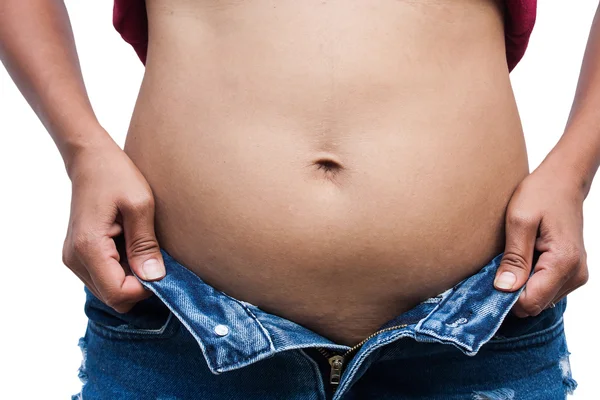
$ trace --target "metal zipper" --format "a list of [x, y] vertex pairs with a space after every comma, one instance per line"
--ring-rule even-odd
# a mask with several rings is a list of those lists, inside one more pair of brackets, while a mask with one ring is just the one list
[[379, 330], [370, 335], [357, 344], [352, 347], [343, 354], [337, 354], [334, 352], [321, 347], [316, 347], [316, 350], [329, 360], [328, 361], [331, 367], [329, 383], [334, 386], [334, 391], [336, 390], [341, 378], [342, 370], [347, 357], [362, 346], [366, 342], [380, 333], [405, 327], [409, 324], [404, 324], [395, 326], [394, 326]]

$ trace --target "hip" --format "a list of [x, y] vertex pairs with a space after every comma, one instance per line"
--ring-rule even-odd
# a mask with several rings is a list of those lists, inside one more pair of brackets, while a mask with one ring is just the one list
[[[142, 283], [156, 295], [138, 304], [128, 313], [120, 314], [105, 306], [86, 289], [85, 311], [89, 318], [87, 332], [79, 342], [84, 357], [80, 371], [83, 398], [93, 399], [114, 398], [179, 398], [234, 399], [243, 398], [278, 399], [405, 398], [429, 400], [501, 397], [531, 400], [562, 399], [576, 388], [569, 366], [569, 356], [563, 326], [566, 299], [535, 317], [520, 319], [508, 314], [520, 294], [495, 291], [492, 282], [502, 254], [495, 257], [475, 274], [449, 289], [394, 317], [381, 326], [379, 331], [359, 346], [351, 348], [328, 339], [294, 322], [269, 313], [214, 289], [163, 251], [168, 274], [162, 281]], [[341, 358], [336, 380], [332, 379], [333, 369], [323, 352]]]

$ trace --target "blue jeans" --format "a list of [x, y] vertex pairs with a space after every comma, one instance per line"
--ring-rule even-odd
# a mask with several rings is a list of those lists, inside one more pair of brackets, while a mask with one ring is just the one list
[[161, 249], [167, 272], [163, 280], [152, 282], [140, 281], [156, 295], [136, 304], [129, 312], [121, 314], [104, 304], [85, 287], [86, 299], [84, 309], [89, 321], [85, 334], [79, 341], [83, 359], [79, 371], [83, 389], [71, 399], [136, 399], [193, 399], [212, 400], [245, 399], [310, 400], [325, 399], [441, 399], [485, 399], [552, 400], [564, 399], [578, 384], [572, 379], [563, 324], [566, 298], [537, 316], [520, 319], [508, 313], [521, 291], [510, 293], [496, 291], [492, 282], [503, 253], [495, 257], [477, 273], [437, 296], [429, 299], [386, 323], [357, 349], [338, 344], [294, 322], [266, 312], [249, 303], [241, 301], [213, 288]]

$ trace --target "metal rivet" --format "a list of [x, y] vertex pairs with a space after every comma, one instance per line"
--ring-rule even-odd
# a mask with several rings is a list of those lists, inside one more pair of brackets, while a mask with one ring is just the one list
[[214, 331], [217, 335], [222, 336], [226, 336], [229, 332], [229, 328], [226, 326], [221, 324], [214, 326]]

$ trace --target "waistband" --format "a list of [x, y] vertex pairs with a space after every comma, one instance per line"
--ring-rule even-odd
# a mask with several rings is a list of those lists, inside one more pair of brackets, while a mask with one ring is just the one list
[[[322, 347], [342, 351], [349, 350], [349, 346], [338, 344], [292, 321], [264, 311], [254, 305], [235, 298], [211, 286], [168, 254], [165, 250], [161, 249], [167, 275], [159, 281], [146, 282], [134, 274], [146, 288], [150, 290], [166, 305], [198, 342], [209, 368], [214, 375], [243, 367], [286, 350], [314, 347]], [[523, 289], [510, 293], [496, 290], [492, 284], [503, 253], [499, 253], [478, 272], [438, 295], [424, 301], [410, 310], [385, 323], [380, 329], [406, 324], [401, 329], [382, 332], [363, 344], [360, 352], [381, 346], [407, 336], [421, 342], [436, 342], [453, 345], [468, 355], [475, 355], [484, 343], [492, 338]]]

